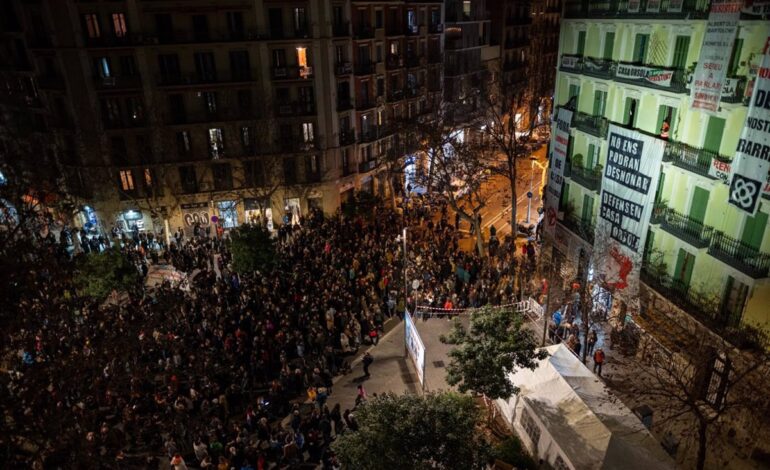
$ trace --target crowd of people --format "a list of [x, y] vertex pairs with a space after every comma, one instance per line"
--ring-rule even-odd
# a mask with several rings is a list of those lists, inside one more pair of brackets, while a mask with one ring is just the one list
[[[282, 225], [276, 240], [276, 264], [267, 271], [240, 275], [232, 271], [226, 233], [177, 235], [166, 248], [161, 241], [140, 233], [100, 241], [88, 250], [99, 251], [109, 244], [119, 246], [145, 274], [149, 265], [167, 263], [194, 277], [187, 288], [165, 284], [151, 290], [139, 289], [121, 300], [104, 302], [80, 295], [71, 283], [72, 253], [60, 242], [37, 244], [34, 268], [24, 274], [26, 289], [20, 289], [3, 332], [0, 401], [3, 417], [2, 455], [10, 468], [153, 468], [164, 460], [179, 470], [193, 465], [200, 468], [237, 469], [295, 468], [305, 461], [327, 468], [337, 468], [329, 445], [336, 434], [356, 427], [352, 412], [326, 405], [336, 375], [347, 372], [349, 358], [363, 343], [376, 342], [385, 320], [409, 308], [432, 306], [452, 309], [513, 301], [516, 248], [510, 238], [502, 243], [491, 258], [458, 249], [458, 227], [447, 224], [447, 209], [417, 198], [410, 201], [401, 214], [380, 207], [371, 217], [327, 217], [315, 211], [295, 225]], [[407, 223], [407, 298], [403, 294], [403, 242], [401, 228]]]

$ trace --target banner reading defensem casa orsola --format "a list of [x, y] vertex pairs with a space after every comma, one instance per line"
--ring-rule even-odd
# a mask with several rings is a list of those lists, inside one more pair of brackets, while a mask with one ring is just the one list
[[557, 215], [560, 197], [563, 185], [564, 171], [569, 142], [569, 135], [573, 112], [564, 108], [559, 108], [556, 119], [552, 128], [551, 155], [550, 159], [549, 174], [546, 191], [544, 220], [546, 234], [552, 237], [556, 226]]
[[693, 76], [691, 88], [691, 108], [713, 112], [717, 112], [725, 79], [728, 64], [739, 21], [742, 2], [719, 0], [712, 0], [710, 13], [696, 69]]
[[764, 56], [757, 74], [746, 119], [731, 167], [729, 190], [729, 203], [753, 216], [757, 211], [770, 166], [770, 51], [768, 47], [770, 43], [769, 37], [765, 47]]
[[659, 177], [665, 142], [637, 131], [619, 127], [613, 124], [608, 131], [608, 149], [601, 190], [599, 211], [595, 233], [594, 257], [597, 270], [607, 285], [620, 292], [633, 296], [638, 292], [638, 281], [641, 262], [653, 204], [653, 200]]

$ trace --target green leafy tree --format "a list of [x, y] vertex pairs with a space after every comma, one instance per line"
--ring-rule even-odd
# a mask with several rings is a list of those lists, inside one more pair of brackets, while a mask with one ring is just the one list
[[358, 431], [345, 433], [332, 446], [346, 469], [354, 470], [431, 469], [479, 469], [485, 466], [489, 452], [489, 446], [476, 428], [480, 415], [478, 408], [470, 396], [449, 392], [428, 394], [424, 396], [386, 394], [374, 398], [356, 411], [355, 418], [359, 426]]
[[126, 256], [116, 249], [111, 249], [100, 253], [91, 254], [80, 258], [75, 271], [74, 282], [79, 291], [85, 295], [98, 299], [105, 299], [113, 290], [130, 292], [140, 281], [139, 272]]
[[544, 350], [538, 350], [537, 340], [531, 331], [524, 327], [522, 317], [506, 309], [494, 308], [483, 308], [474, 312], [470, 319], [470, 324], [468, 330], [457, 320], [449, 335], [440, 337], [443, 343], [457, 345], [449, 354], [451, 361], [447, 368], [447, 382], [452, 385], [457, 385], [461, 392], [471, 391], [482, 395], [488, 399], [508, 398], [520, 390], [509, 380], [508, 375], [517, 368], [535, 369], [538, 361], [548, 356]]
[[275, 252], [274, 241], [266, 227], [251, 224], [241, 226], [231, 232], [231, 248], [233, 267], [235, 271], [242, 274], [247, 273], [251, 273], [258, 270], [264, 270], [272, 266], [275, 260]]

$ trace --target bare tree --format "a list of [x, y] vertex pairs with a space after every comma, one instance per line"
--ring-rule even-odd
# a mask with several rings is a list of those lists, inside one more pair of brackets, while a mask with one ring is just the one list
[[[718, 336], [655, 292], [644, 291], [642, 301], [645, 307], [639, 323], [651, 333], [642, 334], [633, 365], [633, 375], [613, 383], [618, 389], [640, 400], [646, 401], [656, 411], [656, 424], [678, 438], [695, 455], [691, 455], [695, 468], [718, 467], [725, 468], [731, 456], [730, 448], [751, 452], [770, 416], [770, 402], [767, 391], [769, 383], [770, 363], [767, 351], [767, 336], [755, 329], [746, 326], [725, 330]], [[704, 298], [703, 303], [714, 299]]]
[[508, 183], [511, 201], [510, 222], [514, 235], [517, 229], [517, 206], [519, 171], [522, 163], [528, 163], [531, 156], [531, 148], [530, 143], [535, 129], [543, 124], [538, 123], [537, 114], [541, 98], [526, 88], [507, 94], [503, 91], [503, 86], [498, 82], [491, 82], [480, 91], [483, 112], [479, 124], [479, 131], [482, 137], [483, 151], [486, 158], [486, 165], [492, 174], [504, 177]]
[[484, 243], [479, 214], [486, 205], [491, 193], [485, 185], [490, 175], [483, 153], [472, 135], [473, 128], [466, 119], [459, 119], [458, 110], [453, 103], [441, 102], [427, 119], [415, 122], [415, 128], [419, 137], [418, 149], [426, 156], [428, 172], [418, 173], [417, 178], [420, 183], [427, 188], [438, 193], [459, 216], [471, 224], [476, 236], [476, 246], [480, 255], [485, 255]]

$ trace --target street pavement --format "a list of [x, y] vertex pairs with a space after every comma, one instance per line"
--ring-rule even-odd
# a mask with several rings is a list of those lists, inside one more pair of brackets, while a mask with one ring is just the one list
[[[388, 321], [386, 332], [376, 346], [363, 347], [351, 364], [352, 372], [336, 380], [327, 402], [330, 408], [339, 403], [342, 410], [354, 408], [357, 395], [357, 386], [361, 383], [370, 398], [375, 394], [391, 392], [398, 394], [407, 393], [422, 393], [423, 389], [420, 383], [413, 362], [405, 355], [404, 322], [395, 318]], [[445, 374], [445, 365], [449, 362], [448, 353], [452, 346], [440, 343], [440, 335], [449, 333], [454, 322], [441, 318], [433, 318], [426, 321], [415, 318], [416, 328], [425, 346], [425, 391], [449, 390], [453, 388], [446, 383]], [[375, 360], [369, 368], [370, 377], [364, 375], [361, 359], [364, 351], [369, 351]]]

